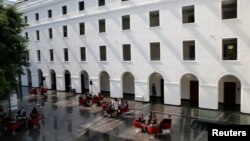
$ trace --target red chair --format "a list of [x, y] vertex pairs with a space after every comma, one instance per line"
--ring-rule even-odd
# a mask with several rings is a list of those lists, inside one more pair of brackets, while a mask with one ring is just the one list
[[138, 120], [134, 120], [133, 122], [133, 126], [136, 128], [141, 128], [141, 125], [139, 121]]
[[86, 99], [80, 98], [79, 99], [79, 105], [85, 105], [86, 103]]
[[21, 128], [21, 123], [19, 122], [13, 121], [15, 122], [10, 122], [7, 127], [8, 131], [12, 132], [14, 135], [16, 130]]
[[155, 126], [151, 126], [147, 127], [147, 130], [149, 134], [157, 136], [160, 132], [160, 126], [158, 125], [153, 125]]
[[43, 86], [40, 90], [41, 93], [47, 93], [47, 91], [48, 89], [44, 87]]
[[160, 124], [160, 128], [164, 130], [166, 129], [170, 129], [172, 126], [172, 119], [165, 119], [167, 120], [164, 119]]
[[124, 113], [129, 111], [128, 108], [129, 107], [124, 107], [126, 108], [121, 108], [121, 112]]
[[35, 88], [31, 88], [29, 92], [31, 94], [37, 94], [37, 90]]
[[102, 104], [102, 109], [105, 110], [108, 108], [108, 103], [106, 102], [102, 102], [101, 106]]
[[35, 129], [38, 125], [39, 126], [40, 119], [38, 118], [33, 118], [29, 120], [28, 123], [28, 124], [33, 126]]
[[97, 104], [98, 102], [98, 98], [92, 98], [92, 104]]

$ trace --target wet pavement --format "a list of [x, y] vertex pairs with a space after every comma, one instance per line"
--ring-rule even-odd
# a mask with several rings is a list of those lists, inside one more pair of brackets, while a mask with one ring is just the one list
[[[196, 108], [192, 108], [189, 106], [176, 106], [128, 101], [129, 105], [129, 111], [118, 118], [112, 118], [104, 116], [104, 113], [101, 107], [96, 106], [86, 107], [78, 106], [78, 95], [74, 95], [70, 93], [52, 91], [48, 91], [45, 97], [39, 94], [36, 96], [32, 96], [28, 94], [22, 96], [19, 102], [19, 107], [25, 107], [28, 112], [32, 109], [33, 106], [37, 106], [38, 109], [42, 114], [40, 121], [40, 126], [37, 128], [23, 128], [14, 135], [5, 131], [0, 135], [0, 141], [78, 141], [128, 141], [132, 140], [155, 141], [161, 140], [168, 141], [207, 141], [207, 136], [206, 125], [211, 123], [220, 124], [250, 124], [250, 115], [233, 111], [209, 110]], [[164, 118], [166, 118], [169, 114], [172, 115], [172, 129], [165, 131], [156, 138], [146, 133], [142, 133], [133, 127], [133, 120], [143, 113], [147, 120], [150, 110], [153, 110], [156, 114], [159, 122]], [[107, 98], [103, 100], [108, 100]]]

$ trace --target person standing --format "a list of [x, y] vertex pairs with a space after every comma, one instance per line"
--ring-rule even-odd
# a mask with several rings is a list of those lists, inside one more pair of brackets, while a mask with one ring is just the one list
[[156, 96], [156, 92], [155, 83], [153, 83], [152, 88], [152, 94], [155, 98]]

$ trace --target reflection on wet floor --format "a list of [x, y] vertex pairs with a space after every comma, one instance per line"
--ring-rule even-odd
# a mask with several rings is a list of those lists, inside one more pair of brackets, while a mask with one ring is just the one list
[[[160, 140], [169, 141], [207, 141], [207, 135], [206, 126], [211, 123], [220, 124], [234, 123], [235, 124], [250, 124], [250, 115], [237, 112], [230, 112], [210, 110], [188, 107], [175, 106], [129, 101], [129, 112], [125, 113], [119, 118], [112, 118], [104, 116], [102, 108], [97, 106], [83, 107], [78, 105], [78, 95], [74, 95], [70, 93], [50, 91], [49, 90], [46, 97], [40, 95], [40, 94], [33, 96], [27, 94], [22, 96], [23, 101], [19, 101], [19, 107], [23, 106], [29, 109], [34, 106], [43, 104], [43, 108], [39, 108], [43, 115], [40, 121], [40, 126], [37, 128], [23, 128], [18, 131], [16, 135], [12, 135], [12, 133], [7, 132], [3, 132], [4, 134], [0, 136], [0, 141], [62, 141], [86, 141], [120, 141], [139, 140], [148, 141], [152, 140], [156, 141]], [[143, 114], [147, 119], [151, 110], [157, 113], [156, 114], [159, 122], [164, 118], [166, 118], [169, 114], [172, 115], [172, 126], [171, 130], [164, 133], [155, 138], [148, 134], [139, 132], [133, 126], [133, 120]]]

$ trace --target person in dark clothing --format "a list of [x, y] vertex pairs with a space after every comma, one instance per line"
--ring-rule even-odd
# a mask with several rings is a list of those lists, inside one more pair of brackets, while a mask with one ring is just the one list
[[156, 92], [155, 83], [153, 83], [152, 88], [152, 94], [155, 98], [156, 95]]

